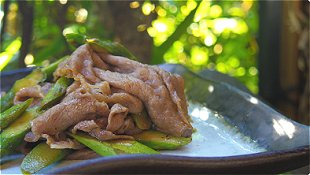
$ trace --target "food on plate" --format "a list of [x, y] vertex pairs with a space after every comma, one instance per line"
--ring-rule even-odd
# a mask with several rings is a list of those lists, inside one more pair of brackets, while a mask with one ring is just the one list
[[[24, 172], [34, 173], [72, 153], [91, 150], [101, 156], [108, 156], [120, 154], [159, 154], [156, 150], [175, 149], [190, 143], [193, 129], [190, 123], [187, 108], [187, 104], [184, 92], [184, 81], [182, 77], [165, 71], [156, 66], [146, 65], [133, 60], [135, 58], [129, 51], [119, 44], [107, 41], [92, 39], [79, 35], [72, 34], [67, 36], [69, 42], [77, 47], [70, 57], [65, 57], [47, 67], [35, 69], [32, 73], [20, 80], [16, 81], [11, 89], [1, 100], [1, 116], [0, 121], [5, 121], [1, 126], [1, 156], [8, 155], [28, 145], [36, 145], [24, 159], [21, 167]], [[48, 154], [40, 154], [48, 151]], [[41, 156], [40, 160], [35, 158]]]

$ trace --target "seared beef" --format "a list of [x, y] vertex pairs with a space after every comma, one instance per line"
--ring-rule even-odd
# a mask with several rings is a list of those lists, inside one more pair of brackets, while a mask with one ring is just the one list
[[63, 76], [70, 78], [74, 78], [74, 82], [67, 90], [65, 98], [58, 104], [49, 109], [37, 118], [32, 121], [31, 125], [33, 134], [27, 134], [26, 141], [35, 141], [42, 137], [47, 139], [48, 144], [56, 148], [72, 147], [76, 147], [70, 140], [62, 139], [55, 139], [60, 134], [69, 128], [73, 127], [72, 132], [79, 130], [86, 132], [100, 140], [122, 139], [134, 139], [130, 136], [142, 131], [135, 126], [134, 121], [128, 113], [135, 114], [141, 113], [145, 107], [155, 127], [159, 130], [172, 135], [177, 136], [190, 137], [192, 133], [192, 127], [188, 120], [189, 120], [186, 101], [184, 93], [184, 80], [179, 75], [171, 74], [155, 66], [145, 65], [128, 59], [123, 57], [109, 55], [106, 53], [96, 53], [87, 45], [82, 45], [71, 56], [71, 58], [60, 64], [54, 74], [55, 78]]
[[78, 123], [83, 120], [90, 119], [94, 119], [98, 115], [104, 116], [109, 114], [109, 109], [106, 103], [102, 102], [98, 102], [92, 95], [83, 88], [80, 88], [75, 91], [69, 94], [64, 98], [62, 102], [54, 106], [35, 119], [31, 122], [32, 132], [36, 135], [46, 134], [53, 135], [59, 134], [60, 132], [65, 131], [69, 127]]
[[14, 104], [18, 104], [23, 102], [30, 98], [33, 98], [34, 100], [31, 106], [35, 106], [35, 105], [39, 104], [40, 100], [43, 98], [43, 94], [39, 85], [36, 86], [28, 87], [20, 89], [18, 92], [16, 92], [14, 99]]
[[76, 133], [77, 130], [80, 130], [88, 133], [92, 136], [98, 139], [99, 140], [103, 141], [107, 140], [120, 139], [129, 139], [133, 140], [133, 137], [125, 135], [116, 135], [109, 131], [105, 130], [101, 128], [96, 124], [94, 120], [85, 120], [87, 121], [83, 121], [74, 126], [74, 127], [72, 130], [73, 133]]

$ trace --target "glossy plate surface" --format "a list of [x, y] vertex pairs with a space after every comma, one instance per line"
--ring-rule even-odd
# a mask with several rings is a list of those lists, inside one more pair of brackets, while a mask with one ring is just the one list
[[[181, 65], [174, 65], [166, 64], [160, 66], [170, 72], [182, 75], [185, 80], [186, 94], [189, 101], [189, 113], [193, 120], [193, 126], [198, 130], [193, 135], [193, 142], [179, 150], [171, 151], [162, 151], [162, 155], [125, 155], [110, 157], [103, 157], [95, 159], [82, 161], [64, 161], [56, 166], [45, 169], [41, 173], [88, 173], [86, 174], [103, 173], [254, 173], [280, 173], [295, 169], [309, 164], [309, 127], [295, 122], [278, 113], [249, 92], [244, 86], [234, 79], [220, 73], [206, 70], [196, 74], [189, 71]], [[3, 81], [6, 81], [7, 75], [2, 74], [2, 89], [8, 89], [10, 83], [6, 84], [8, 87], [3, 87]], [[17, 172], [16, 163], [12, 168], [6, 166], [10, 172]], [[21, 71], [18, 73], [9, 74], [17, 76], [28, 71]]]

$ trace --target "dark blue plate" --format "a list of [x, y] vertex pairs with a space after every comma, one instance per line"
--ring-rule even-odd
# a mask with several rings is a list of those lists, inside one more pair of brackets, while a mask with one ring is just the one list
[[[191, 104], [197, 104], [202, 108], [206, 107], [210, 110], [223, 117], [226, 125], [232, 126], [242, 135], [255, 142], [255, 144], [264, 150], [251, 153], [238, 154], [222, 153], [218, 150], [219, 155], [225, 156], [211, 156], [199, 154], [202, 150], [185, 148], [184, 151], [190, 150], [193, 154], [198, 153], [194, 157], [189, 154], [177, 153], [173, 155], [123, 155], [111, 157], [105, 157], [73, 163], [60, 168], [54, 168], [48, 169], [42, 172], [56, 174], [60, 173], [77, 174], [130, 173], [164, 173], [168, 174], [175, 173], [181, 173], [185, 174], [196, 173], [210, 174], [219, 173], [280, 173], [285, 172], [305, 166], [309, 164], [309, 127], [298, 123], [291, 120], [276, 111], [254, 96], [241, 84], [234, 79], [219, 73], [206, 70], [198, 74], [191, 72], [181, 65], [176, 65], [166, 64], [160, 66], [170, 72], [182, 75], [185, 80], [186, 95]], [[1, 89], [8, 89], [12, 84], [12, 76], [18, 77], [30, 71], [28, 70], [15, 73], [3, 73], [1, 76]], [[200, 124], [208, 123], [208, 120], [194, 120]], [[203, 148], [207, 149], [211, 142], [206, 142]], [[199, 128], [197, 132], [202, 135], [205, 133]], [[192, 141], [196, 144], [196, 140], [200, 138], [195, 136]]]

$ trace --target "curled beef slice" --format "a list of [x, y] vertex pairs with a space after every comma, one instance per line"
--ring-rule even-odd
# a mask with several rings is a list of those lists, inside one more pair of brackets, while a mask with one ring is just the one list
[[156, 66], [152, 66], [146, 65], [123, 57], [117, 56], [110, 55], [103, 57], [104, 61], [109, 64], [112, 70], [121, 73], [125, 73], [133, 76], [141, 80], [152, 87], [156, 89], [158, 87], [163, 85], [167, 88], [170, 95], [172, 101], [177, 105], [179, 116], [181, 120], [189, 125], [188, 119], [189, 119], [186, 100], [184, 92], [184, 81], [182, 77], [178, 75], [170, 73], [161, 69]]
[[88, 92], [84, 89], [80, 88], [66, 96], [61, 103], [58, 104], [49, 109], [31, 122], [32, 132], [36, 135], [48, 134], [49, 135], [55, 135], [65, 130], [69, 127], [76, 124], [80, 121], [93, 118], [97, 115], [105, 115], [109, 113], [108, 106], [103, 102], [99, 102]]
[[82, 149], [84, 146], [74, 140], [70, 139], [71, 138], [66, 138], [61, 140], [57, 140], [57, 139], [53, 137], [48, 135], [49, 134], [43, 134], [42, 137], [46, 139], [46, 143], [51, 147], [49, 148], [58, 149], [67, 149], [65, 148], [72, 149]]
[[77, 130], [80, 130], [88, 133], [92, 136], [102, 141], [118, 139], [128, 139], [133, 140], [133, 137], [125, 135], [116, 135], [114, 134], [110, 131], [105, 130], [101, 128], [96, 124], [94, 120], [85, 120], [87, 121], [82, 121], [75, 125], [73, 129], [72, 130], [73, 133], [76, 133]]
[[102, 69], [106, 69], [108, 67], [107, 66], [96, 53], [93, 53], [92, 49], [87, 45], [82, 45], [72, 53], [72, 54], [68, 60], [59, 65], [57, 69], [54, 74], [55, 77], [59, 77], [64, 76], [76, 79], [79, 79], [79, 74], [84, 76], [87, 80], [93, 83], [99, 82], [99, 80], [95, 75], [93, 71], [93, 67], [97, 67]]
[[21, 103], [30, 98], [34, 98], [34, 101], [33, 101], [31, 106], [37, 105], [44, 96], [43, 95], [42, 90], [41, 92], [41, 87], [38, 85], [30, 87], [20, 89], [15, 95], [14, 100], [14, 104], [18, 104]]
[[[99, 78], [108, 82], [113, 86], [117, 88], [122, 89], [131, 94], [132, 94], [142, 100], [151, 118], [151, 119], [158, 129], [171, 135], [187, 137], [191, 136], [192, 131], [192, 127], [188, 122], [184, 122], [184, 118], [179, 116], [180, 114], [178, 111], [176, 104], [174, 104], [167, 89], [165, 85], [160, 85], [159, 78], [155, 79], [157, 78], [150, 77], [150, 81], [154, 83], [153, 87], [141, 80], [132, 76], [126, 74], [122, 74], [115, 72], [101, 70], [95, 68], [94, 70], [96, 74]], [[158, 87], [154, 86], [155, 83]]]
[[127, 117], [129, 118], [126, 118], [123, 124], [120, 129], [119, 128], [116, 132], [117, 134], [121, 134], [132, 135], [137, 134], [143, 131], [141, 130], [135, 126], [133, 119], [131, 117]]
[[125, 92], [121, 92], [117, 93], [114, 93], [111, 95], [107, 97], [106, 102], [110, 105], [112, 105], [118, 103], [127, 108], [128, 108], [129, 112], [132, 113], [136, 114], [141, 112], [143, 109], [143, 103], [136, 97]]
[[108, 118], [108, 124], [106, 128], [107, 131], [109, 131], [113, 132], [119, 129], [123, 124], [126, 117], [128, 113], [128, 108], [121, 106], [123, 105], [118, 104], [114, 104], [111, 109], [111, 111]]

